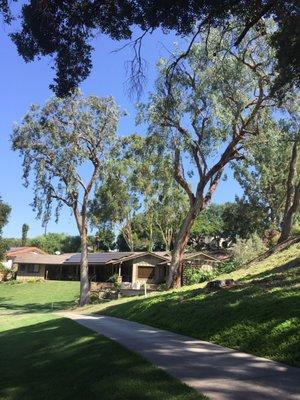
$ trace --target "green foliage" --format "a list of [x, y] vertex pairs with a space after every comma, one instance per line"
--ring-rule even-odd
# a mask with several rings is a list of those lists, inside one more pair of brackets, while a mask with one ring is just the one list
[[22, 240], [22, 246], [26, 246], [27, 241], [27, 237], [29, 229], [29, 225], [25, 223], [22, 226], [22, 237], [21, 242]]
[[257, 233], [262, 236], [265, 231], [270, 228], [271, 222], [266, 209], [258, 204], [251, 204], [244, 201], [240, 199], [236, 199], [236, 202], [232, 203], [226, 203], [223, 207], [222, 217], [223, 223], [223, 232], [225, 236], [233, 237], [248, 238], [255, 233]]
[[216, 268], [216, 276], [222, 274], [227, 274], [232, 272], [238, 269], [239, 265], [232, 259], [229, 259], [231, 260], [224, 261], [218, 264]]
[[[116, 146], [116, 131], [120, 111], [112, 97], [100, 98], [93, 96], [84, 97], [79, 91], [64, 99], [58, 98], [52, 98], [43, 106], [33, 105], [20, 124], [15, 127], [12, 137], [13, 150], [18, 150], [23, 157], [23, 177], [25, 185], [28, 186], [32, 177], [34, 193], [33, 208], [45, 225], [48, 221], [55, 205], [55, 214], [58, 219], [61, 208], [66, 206], [76, 211], [74, 216], [80, 220], [79, 204], [82, 204], [81, 211], [86, 210], [88, 198], [91, 190], [99, 178], [99, 172], [105, 170], [104, 166], [114, 154], [114, 150]], [[83, 167], [91, 168], [91, 173], [88, 180], [86, 176], [81, 176]], [[86, 219], [86, 211], [82, 213], [82, 218]], [[78, 220], [80, 226], [82, 221]]]
[[172, 160], [161, 138], [154, 137], [144, 138], [135, 134], [124, 138], [121, 144], [121, 150], [117, 157], [110, 162], [101, 186], [97, 191], [94, 199], [90, 204], [90, 214], [95, 227], [117, 224], [121, 235], [118, 240], [118, 248], [129, 250], [142, 250], [169, 249], [180, 222], [187, 207], [187, 202], [185, 194], [174, 182], [172, 174]]
[[50, 254], [54, 254], [55, 252], [66, 253], [78, 252], [80, 249], [80, 236], [70, 236], [63, 233], [48, 233], [47, 235], [43, 235], [30, 239], [30, 245], [39, 248], [44, 251]]
[[0, 261], [4, 259], [5, 252], [9, 249], [9, 244], [7, 240], [5, 239], [3, 239], [0, 235]]
[[[265, 213], [265, 219], [270, 227], [280, 229], [285, 211], [287, 193], [287, 180], [288, 180], [293, 144], [297, 139], [299, 127], [299, 96], [297, 92], [289, 95], [284, 104], [282, 104], [280, 111], [281, 118], [275, 118], [266, 114], [259, 131], [260, 137], [260, 141], [253, 138], [246, 144], [245, 160], [234, 164], [235, 177], [243, 189], [245, 198], [250, 205], [255, 208], [260, 207]], [[299, 181], [300, 173], [300, 164], [296, 162], [295, 169], [294, 185]], [[256, 229], [257, 233], [262, 230]]]
[[185, 285], [191, 285], [212, 280], [221, 274], [227, 274], [237, 270], [238, 266], [237, 262], [232, 259], [231, 260], [225, 261], [214, 265], [213, 269], [209, 271], [204, 269], [192, 267], [193, 266], [188, 266], [184, 268], [183, 278]]
[[8, 223], [8, 219], [11, 211], [11, 207], [7, 204], [3, 202], [1, 196], [0, 199], [0, 235], [1, 237], [3, 227]]
[[184, 267], [183, 279], [186, 285], [191, 285], [207, 281], [211, 279], [215, 276], [215, 272], [213, 271], [207, 271], [200, 269], [202, 268], [188, 267]]
[[[278, 59], [277, 68], [281, 74], [275, 89], [282, 89], [282, 85], [299, 86], [299, 61], [297, 57], [299, 46], [298, 13], [298, 2], [289, 0], [267, 3], [262, 0], [255, 1], [219, 0], [202, 0], [201, 3], [189, 0], [159, 1], [154, 3], [149, 1], [129, 2], [119, 1], [116, 7], [104, 7], [103, 2], [88, 1], [72, 3], [67, 2], [62, 5], [60, 1], [52, 0], [50, 9], [45, 8], [41, 14], [39, 2], [20, 2], [21, 7], [10, 7], [9, 0], [1, 0], [0, 9], [7, 24], [16, 19], [16, 27], [11, 35], [20, 55], [28, 62], [45, 56], [54, 58], [56, 74], [52, 87], [60, 97], [69, 94], [90, 74], [92, 67], [92, 54], [94, 47], [91, 43], [93, 38], [106, 34], [114, 40], [131, 39], [134, 35], [136, 26], [143, 31], [141, 37], [137, 39], [135, 46], [139, 45], [145, 34], [159, 28], [164, 33], [172, 31], [180, 35], [194, 35], [199, 23], [202, 28], [217, 27], [226, 29], [234, 17], [238, 28], [238, 37], [230, 44], [233, 51], [238, 43], [249, 40], [249, 26], [264, 32], [266, 19], [272, 14], [277, 23], [277, 29], [271, 34], [270, 41], [275, 49], [274, 59]], [[131, 66], [131, 75], [132, 85], [139, 93], [142, 92], [145, 75], [143, 59], [138, 51]]]
[[300, 224], [298, 223], [296, 223], [292, 228], [292, 235], [296, 235], [296, 236], [300, 235]]
[[116, 245], [115, 240], [115, 234], [113, 231], [111, 226], [103, 226], [105, 227], [99, 229], [96, 234], [94, 239], [95, 241], [97, 251], [109, 251], [115, 249]]
[[112, 283], [114, 287], [115, 290], [119, 291], [121, 288], [121, 284], [119, 280], [119, 275], [117, 274], [115, 274], [111, 276], [108, 280], [108, 282]]
[[224, 231], [224, 226], [223, 215], [224, 205], [211, 204], [208, 208], [201, 212], [195, 221], [192, 228], [191, 232], [191, 236], [210, 236], [221, 235]]
[[262, 240], [257, 234], [253, 234], [247, 239], [237, 238], [236, 243], [232, 247], [232, 257], [236, 265], [241, 266], [246, 264], [253, 259], [267, 250], [265, 245]]
[[[199, 42], [195, 41], [187, 54], [176, 47], [169, 60], [160, 59], [158, 64], [159, 74], [155, 89], [150, 95], [148, 103], [139, 106], [139, 121], [148, 124], [148, 135], [162, 138], [174, 160], [173, 175], [178, 185], [186, 192], [189, 202], [189, 210], [184, 213], [175, 243], [175, 250], [180, 253], [187, 243], [192, 223], [210, 202], [228, 166], [234, 160], [241, 160], [246, 142], [257, 136], [257, 126], [261, 125], [265, 117], [265, 110], [272, 106], [270, 99], [270, 88], [275, 78], [274, 67], [274, 55], [267, 38], [274, 28], [272, 24], [268, 25], [266, 35], [253, 29], [249, 35], [249, 40], [243, 42], [239, 48], [232, 51], [231, 46], [239, 34], [234, 20], [230, 29], [226, 30], [214, 29], [201, 31]], [[178, 285], [178, 264], [174, 262], [171, 269], [169, 285]], [[174, 57], [178, 57], [179, 62], [174, 64]], [[220, 227], [214, 225], [212, 232]]]

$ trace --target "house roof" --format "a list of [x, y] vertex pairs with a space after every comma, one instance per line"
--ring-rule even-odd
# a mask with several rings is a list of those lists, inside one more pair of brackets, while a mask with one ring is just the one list
[[[188, 253], [184, 254], [183, 259], [183, 261], [190, 261], [197, 258], [206, 259], [210, 261], [219, 262], [222, 260], [221, 257], [218, 257], [213, 254], [202, 252], [197, 252], [195, 253]], [[169, 256], [165, 256], [165, 261], [163, 261], [159, 264], [164, 264], [167, 262], [169, 263], [171, 259], [171, 258], [170, 254]]]
[[[95, 265], [99, 264], [100, 265], [113, 264], [118, 263], [122, 261], [127, 261], [133, 259], [139, 258], [145, 256], [152, 256], [157, 258], [161, 260], [166, 260], [168, 258], [154, 252], [105, 252], [101, 253], [92, 253], [88, 254], [88, 262]], [[65, 260], [64, 264], [67, 265], [75, 264], [79, 264], [81, 259], [81, 253], [77, 253]]]
[[[57, 255], [47, 255], [35, 254], [24, 254], [17, 256], [14, 262], [22, 264], [35, 264], [58, 265], [79, 265], [81, 258], [81, 253], [73, 253]], [[110, 265], [124, 261], [139, 258], [143, 256], [152, 256], [158, 258], [160, 261], [169, 259], [153, 252], [107, 252], [105, 253], [92, 253], [88, 254], [88, 260], [89, 264], [96, 265]]]
[[73, 254], [52, 255], [46, 254], [38, 254], [30, 253], [28, 254], [21, 254], [17, 255], [14, 261], [15, 263], [26, 264], [41, 264], [54, 265], [58, 265], [63, 264], [65, 260], [69, 257], [73, 255]]
[[29, 253], [30, 254], [34, 253], [39, 254], [47, 254], [47, 253], [37, 247], [24, 246], [22, 247], [12, 247], [5, 253], [6, 257], [6, 258], [10, 258], [15, 257], [20, 254], [25, 254]]
[[[134, 252], [106, 252], [102, 253], [92, 253], [88, 254], [88, 262], [92, 264], [103, 264], [112, 263], [128, 257], [134, 254]], [[65, 260], [64, 264], [79, 264], [81, 259], [81, 253], [75, 253]]]
[[200, 258], [205, 258], [212, 261], [220, 261], [219, 259], [210, 254], [209, 254], [202, 252], [198, 252], [196, 253], [189, 253], [184, 255], [184, 260], [190, 260]]

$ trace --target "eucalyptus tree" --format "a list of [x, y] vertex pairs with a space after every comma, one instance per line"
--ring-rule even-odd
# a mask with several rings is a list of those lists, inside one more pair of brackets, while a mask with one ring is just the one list
[[[188, 54], [185, 53], [173, 72], [173, 78], [171, 83], [165, 78], [174, 60], [160, 60], [159, 66], [160, 74], [156, 84], [156, 91], [150, 95], [149, 104], [141, 106], [141, 112], [149, 126], [149, 134], [162, 136], [174, 157], [174, 178], [186, 193], [189, 200], [189, 209], [182, 223], [174, 245], [168, 282], [168, 287], [177, 287], [181, 285], [182, 267], [182, 259], [192, 226], [197, 217], [207, 206], [217, 188], [225, 168], [231, 161], [243, 158], [243, 148], [249, 137], [258, 137], [260, 121], [263, 117], [263, 109], [269, 105], [270, 87], [275, 76], [273, 69], [273, 54], [264, 35], [254, 29], [249, 32], [246, 40], [243, 40], [238, 49], [233, 50], [231, 45], [236, 39], [237, 32], [233, 23], [229, 30], [210, 29], [203, 34], [200, 42], [192, 45]], [[176, 53], [174, 58], [180, 57]]]
[[299, 211], [300, 205], [300, 159], [299, 155], [300, 147], [300, 127], [298, 123], [297, 132], [294, 132], [294, 136], [292, 142], [292, 147], [290, 156], [288, 164], [288, 172], [286, 182], [286, 192], [283, 218], [281, 226], [281, 234], [279, 239], [279, 243], [283, 242], [289, 238], [295, 217], [296, 213]]
[[158, 245], [159, 235], [163, 243], [162, 248], [169, 250], [172, 242], [181, 220], [187, 208], [187, 203], [185, 195], [182, 189], [173, 179], [173, 172], [172, 161], [169, 153], [165, 151], [166, 147], [164, 141], [159, 136], [144, 137], [134, 134], [121, 139], [121, 151], [118, 158], [114, 158], [106, 172], [104, 184], [97, 190], [95, 198], [90, 202], [90, 211], [94, 225], [98, 227], [100, 223], [117, 224], [129, 250], [145, 248], [150, 251]]
[[287, 100], [278, 113], [279, 117], [275, 118], [270, 116], [266, 118], [262, 127], [259, 142], [255, 139], [248, 141], [246, 148], [244, 163], [234, 163], [235, 176], [241, 186], [244, 190], [244, 196], [249, 203], [255, 207], [257, 206], [265, 210], [266, 215], [272, 226], [281, 231], [279, 242], [286, 240], [290, 235], [293, 222], [295, 215], [299, 209], [300, 195], [300, 170], [299, 155], [300, 137], [299, 130], [300, 126], [299, 115], [299, 98], [295, 92], [291, 95], [287, 96]]
[[57, 220], [63, 206], [70, 208], [74, 216], [81, 239], [80, 298], [80, 306], [88, 303], [89, 295], [88, 257], [87, 233], [88, 229], [88, 204], [90, 196], [106, 165], [113, 156], [117, 138], [116, 133], [119, 116], [119, 109], [112, 97], [100, 98], [93, 96], [84, 97], [80, 93], [76, 93], [64, 99], [56, 98], [51, 99], [43, 106], [32, 106], [21, 123], [15, 127], [12, 137], [12, 145], [14, 150], [18, 150], [23, 158], [23, 177], [25, 186], [29, 185], [32, 175], [34, 191], [33, 208], [44, 223], [48, 221], [54, 209]]

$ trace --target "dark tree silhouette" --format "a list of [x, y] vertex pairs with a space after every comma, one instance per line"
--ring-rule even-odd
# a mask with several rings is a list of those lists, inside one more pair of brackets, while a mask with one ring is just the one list
[[[297, 0], [161, 0], [154, 1], [142, 0], [137, 1], [129, 0], [86, 0], [62, 1], [28, 0], [23, 2], [21, 12], [18, 16], [21, 28], [12, 33], [11, 37], [18, 49], [19, 54], [27, 61], [32, 61], [37, 57], [50, 55], [54, 58], [56, 77], [51, 87], [59, 96], [66, 95], [88, 76], [92, 67], [91, 54], [93, 50], [91, 42], [96, 35], [103, 33], [116, 40], [132, 40], [133, 27], [137, 25], [142, 31], [142, 36], [130, 42], [133, 48], [134, 58], [131, 64], [131, 73], [135, 87], [139, 90], [139, 82], [144, 74], [142, 66], [141, 47], [142, 37], [160, 27], [165, 32], [172, 30], [181, 35], [196, 34], [202, 27], [215, 26], [223, 26], [232, 17], [236, 17], [240, 24], [240, 34], [235, 45], [239, 45], [252, 26], [261, 25], [266, 17], [273, 17], [278, 25], [278, 30], [272, 35], [272, 42], [275, 47], [278, 61], [277, 68], [280, 73], [275, 86], [276, 92], [285, 85], [299, 85], [300, 69], [299, 65], [300, 29], [299, 5]], [[0, 7], [6, 23], [11, 23], [14, 18], [10, 11], [8, 0], [0, 0]]]

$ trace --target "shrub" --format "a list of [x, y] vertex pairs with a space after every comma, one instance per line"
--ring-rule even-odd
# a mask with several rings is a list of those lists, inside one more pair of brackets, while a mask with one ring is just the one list
[[249, 239], [244, 239], [238, 238], [232, 248], [232, 252], [233, 260], [237, 266], [241, 266], [247, 263], [262, 253], [267, 249], [261, 238], [256, 234], [252, 234]]
[[0, 281], [5, 281], [8, 279], [9, 273], [11, 276], [11, 270], [7, 268], [1, 263], [0, 264]]
[[187, 267], [185, 268], [184, 269], [183, 276], [183, 280], [185, 285], [190, 285], [199, 283], [204, 282], [211, 279], [215, 276], [215, 272], [213, 271], [205, 271], [200, 268], [191, 267]]
[[111, 276], [107, 281], [107, 282], [111, 282], [113, 285], [115, 290], [119, 291], [121, 288], [121, 283], [119, 281], [119, 275], [117, 274], [115, 274]]
[[218, 264], [217, 269], [216, 269], [218, 274], [229, 273], [230, 273], [238, 269], [239, 265], [237, 264], [235, 260], [231, 259], [227, 261], [224, 261]]
[[291, 230], [291, 234], [296, 236], [300, 235], [300, 223], [295, 223], [297, 224], [294, 224]]

